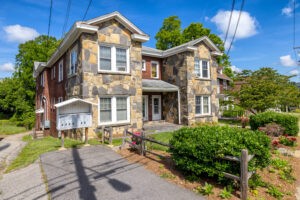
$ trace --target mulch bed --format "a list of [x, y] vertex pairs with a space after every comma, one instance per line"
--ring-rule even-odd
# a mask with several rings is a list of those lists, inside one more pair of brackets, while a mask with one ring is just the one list
[[[218, 182], [210, 178], [203, 178], [199, 181], [189, 182], [179, 171], [175, 169], [175, 166], [171, 158], [169, 153], [155, 150], [152, 151], [158, 154], [164, 156], [164, 158], [159, 157], [148, 153], [145, 157], [141, 156], [137, 152], [130, 149], [125, 149], [117, 152], [119, 154], [130, 162], [134, 163], [138, 163], [144, 166], [148, 170], [158, 175], [163, 177], [170, 182], [178, 185], [189, 190], [193, 190], [199, 186], [204, 186], [206, 182], [214, 186], [213, 192], [215, 193], [205, 197], [210, 200], [221, 199], [218, 195], [224, 189], [224, 185], [216, 183]], [[267, 167], [262, 171], [256, 172], [261, 175], [263, 181], [271, 183], [277, 187], [280, 191], [285, 193], [289, 191], [292, 195], [286, 195], [281, 199], [288, 200], [292, 200], [296, 199], [295, 195], [296, 191], [296, 186], [300, 186], [300, 158], [291, 157], [280, 155], [279, 158], [284, 159], [289, 161], [292, 166], [294, 170], [293, 174], [297, 180], [290, 184], [283, 180], [278, 177], [280, 176], [276, 173], [270, 173]], [[248, 197], [253, 200], [265, 199], [266, 200], [275, 200], [277, 199], [266, 192], [267, 188], [260, 187], [256, 189], [259, 195], [254, 195], [250, 189], [248, 192]], [[240, 199], [240, 192], [238, 188], [232, 195], [231, 200], [236, 200]], [[293, 148], [294, 149], [300, 150], [299, 145]], [[299, 143], [300, 137], [298, 137], [297, 142]], [[287, 149], [289, 147], [283, 146]]]

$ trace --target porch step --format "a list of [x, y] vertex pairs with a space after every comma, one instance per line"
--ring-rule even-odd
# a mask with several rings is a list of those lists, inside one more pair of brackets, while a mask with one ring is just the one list
[[158, 120], [154, 121], [144, 121], [144, 125], [152, 125], [159, 124], [163, 124], [168, 123], [164, 120]]
[[43, 131], [36, 131], [35, 135], [36, 133], [36, 138], [34, 139], [40, 139], [44, 138], [44, 134]]

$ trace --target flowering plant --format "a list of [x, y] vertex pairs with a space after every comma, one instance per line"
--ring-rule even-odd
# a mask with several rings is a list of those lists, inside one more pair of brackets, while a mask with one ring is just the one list
[[242, 128], [245, 128], [249, 123], [249, 118], [247, 117], [241, 116], [243, 117], [237, 117], [237, 120], [238, 118], [241, 122]]
[[297, 139], [294, 137], [289, 137], [286, 135], [282, 136], [279, 138], [279, 143], [287, 146], [291, 146], [293, 147], [297, 146], [297, 142], [296, 144]]
[[275, 123], [275, 122], [268, 124], [263, 127], [261, 127], [257, 128], [261, 131], [265, 132], [268, 135], [275, 137], [281, 136], [284, 132], [285, 129], [280, 126], [280, 125]]
[[[136, 145], [140, 145], [141, 141], [142, 140], [138, 137], [135, 137], [135, 134], [137, 136], [141, 136], [141, 132], [133, 132], [132, 141], [132, 143]], [[134, 147], [135, 146], [131, 147], [134, 148]]]
[[277, 141], [273, 141], [271, 145], [275, 147], [277, 147], [279, 144], [279, 142]]

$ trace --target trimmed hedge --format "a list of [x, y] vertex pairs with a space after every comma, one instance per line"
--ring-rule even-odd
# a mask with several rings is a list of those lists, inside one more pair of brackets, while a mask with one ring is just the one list
[[256, 130], [260, 127], [264, 127], [267, 124], [275, 122], [275, 123], [280, 125], [285, 129], [283, 133], [291, 136], [295, 136], [299, 133], [298, 118], [295, 116], [294, 116], [287, 114], [278, 113], [270, 111], [267, 112], [259, 113], [255, 115], [251, 115], [250, 118], [250, 125], [252, 130]]
[[200, 177], [200, 175], [217, 176], [219, 181], [224, 180], [223, 172], [232, 173], [230, 174], [239, 175], [240, 171], [240, 163], [232, 161], [229, 161], [219, 158], [225, 155], [240, 157], [242, 149], [248, 149], [248, 154], [256, 154], [249, 164], [249, 171], [253, 171], [267, 166], [270, 162], [271, 155], [270, 151], [271, 147], [271, 139], [264, 133], [260, 131], [253, 131], [245, 129], [215, 126], [204, 126], [194, 128], [186, 127], [174, 132], [173, 136], [170, 141], [170, 144], [174, 147], [170, 149], [172, 156], [172, 158], [176, 165], [176, 167], [186, 175], [192, 178]]

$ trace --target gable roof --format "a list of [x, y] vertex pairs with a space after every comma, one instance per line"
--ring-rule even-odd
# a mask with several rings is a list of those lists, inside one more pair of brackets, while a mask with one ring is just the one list
[[98, 105], [92, 102], [77, 98], [73, 98], [68, 100], [55, 104], [55, 107], [59, 108], [60, 107], [66, 106], [67, 105], [72, 104], [76, 102], [80, 102], [93, 105]]
[[201, 42], [203, 42], [212, 50], [212, 54], [218, 56], [223, 55], [223, 54], [219, 49], [207, 36], [204, 36], [197, 39], [191, 41], [172, 48], [165, 50], [159, 50], [157, 49], [144, 46], [142, 46], [142, 55], [149, 56], [157, 57], [159, 58], [163, 58], [176, 54], [187, 51], [194, 51], [198, 49], [194, 46], [197, 44]]

